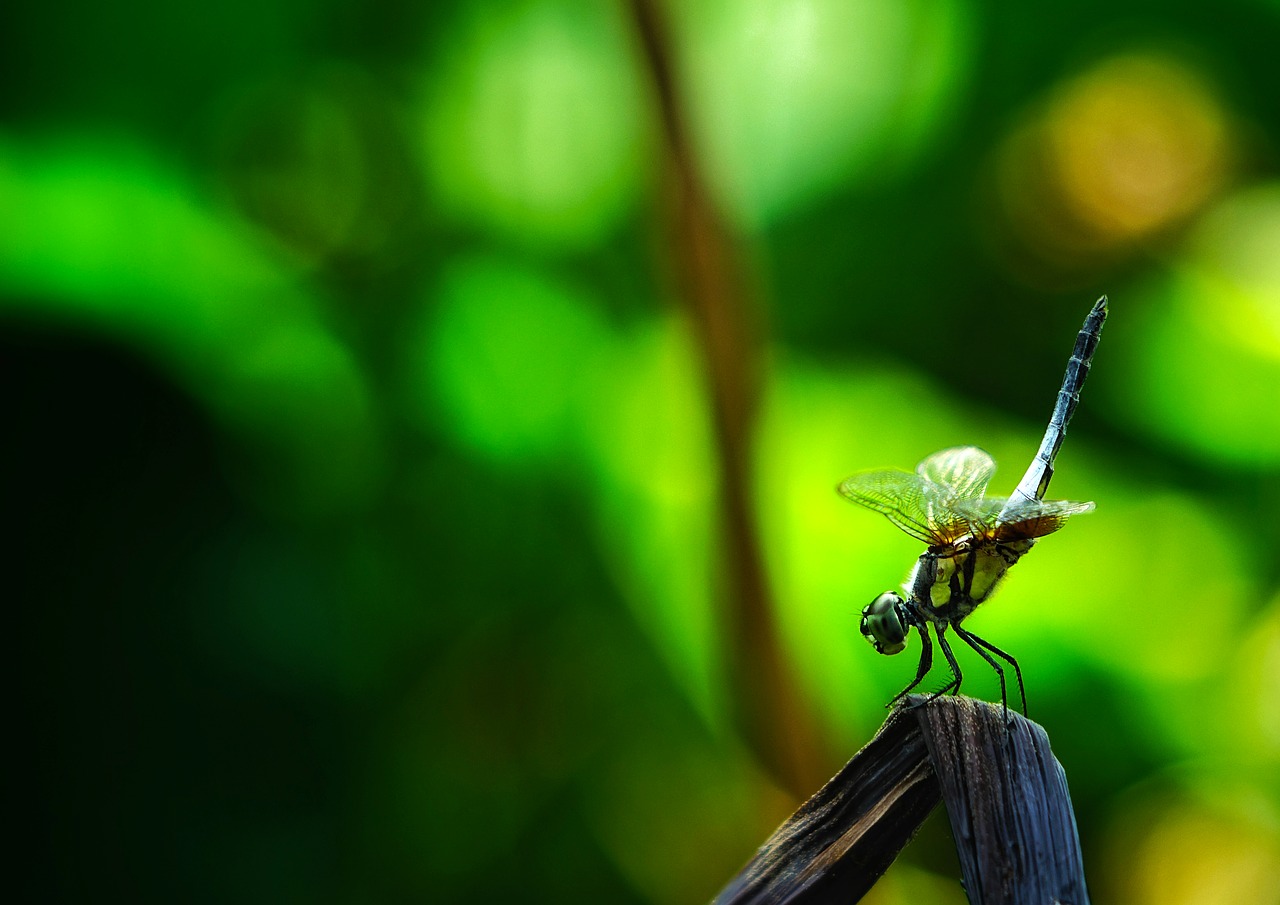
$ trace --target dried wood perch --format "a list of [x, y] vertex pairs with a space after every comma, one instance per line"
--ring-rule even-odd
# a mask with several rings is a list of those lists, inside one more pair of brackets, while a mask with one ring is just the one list
[[905, 706], [892, 712], [876, 736], [832, 779], [781, 826], [715, 900], [715, 905], [842, 905], [859, 900], [879, 878], [940, 800], [945, 800], [961, 864], [964, 887], [973, 905], [1089, 905], [1078, 837], [1064, 771], [1053, 755], [1044, 729], [1014, 713], [1006, 715], [1000, 707], [964, 697], [942, 697], [924, 704], [924, 697], [912, 695]]

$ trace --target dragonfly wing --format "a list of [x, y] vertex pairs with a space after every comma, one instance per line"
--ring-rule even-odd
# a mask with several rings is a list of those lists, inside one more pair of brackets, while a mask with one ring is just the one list
[[931, 498], [935, 493], [933, 485], [919, 475], [897, 470], [881, 470], [853, 475], [840, 484], [838, 490], [845, 497], [853, 502], [884, 515], [894, 524], [909, 535], [929, 545], [944, 543], [945, 539], [939, 534], [931, 512], [935, 504]]
[[990, 499], [982, 502], [998, 505], [998, 514], [989, 535], [1002, 542], [1033, 539], [1045, 536], [1059, 530], [1072, 516], [1094, 510], [1096, 503], [1056, 500], [1016, 499]]
[[972, 498], [958, 501], [952, 506], [958, 517], [964, 520], [970, 534], [978, 537], [989, 538], [996, 537], [1002, 509], [1008, 502], [1007, 498]]
[[916, 473], [929, 482], [943, 488], [938, 495], [941, 502], [948, 506], [963, 500], [980, 499], [996, 469], [995, 462], [989, 454], [977, 447], [966, 446], [944, 449], [929, 456], [917, 465]]

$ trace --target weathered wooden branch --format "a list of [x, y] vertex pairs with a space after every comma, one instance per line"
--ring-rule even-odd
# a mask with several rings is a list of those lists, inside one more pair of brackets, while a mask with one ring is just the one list
[[905, 706], [892, 712], [879, 732], [845, 767], [781, 826], [715, 900], [715, 905], [842, 905], [859, 900], [887, 868], [940, 800], [945, 801], [960, 859], [965, 890], [974, 905], [1088, 905], [1077, 831], [1064, 771], [1051, 752], [1046, 732], [1038, 725], [1000, 707], [964, 697], [944, 697], [925, 703], [923, 696], [912, 695]]

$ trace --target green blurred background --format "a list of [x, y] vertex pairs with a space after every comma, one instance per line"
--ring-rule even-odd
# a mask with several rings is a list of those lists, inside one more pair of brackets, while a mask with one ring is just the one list
[[[0, 337], [4, 361], [12, 671], [19, 898], [44, 901], [681, 903], [708, 900], [781, 819], [874, 733], [916, 657], [878, 658], [856, 631], [861, 606], [905, 577], [919, 546], [879, 517], [846, 504], [832, 488], [853, 470], [913, 464], [945, 445], [980, 444], [1003, 465], [992, 491], [1007, 494], [1036, 449], [1078, 324], [1101, 293], [1113, 311], [1050, 495], [1099, 503], [1025, 561], [968, 626], [1020, 658], [1033, 717], [1047, 728], [1071, 781], [1095, 903], [1280, 903], [1280, 58], [1280, 5], [1271, 0], [1183, 3], [770, 0], [166, 4], [125, 0], [7, 7], [0, 31]], [[963, 903], [948, 826], [937, 814], [867, 901]], [[964, 650], [967, 693], [997, 696], [990, 670]]]

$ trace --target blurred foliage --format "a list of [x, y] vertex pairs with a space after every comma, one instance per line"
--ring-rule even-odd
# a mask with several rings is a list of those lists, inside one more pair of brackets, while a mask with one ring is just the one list
[[[45, 900], [686, 902], [708, 899], [798, 801], [739, 733], [729, 672], [720, 514], [724, 492], [703, 362], [664, 218], [674, 206], [662, 119], [630, 5], [543, 0], [427, 4], [245, 3], [198, 9], [132, 1], [7, 9], [0, 122], [0, 337], [10, 395], [6, 482], [18, 536], [14, 564], [21, 897]], [[912, 464], [946, 445], [981, 444], [1003, 465], [995, 486], [1012, 486], [1038, 443], [1074, 332], [1096, 296], [1110, 294], [1112, 315], [1050, 493], [1099, 507], [1042, 545], [970, 624], [1021, 660], [1033, 717], [1047, 727], [1071, 780], [1095, 902], [1280, 902], [1280, 405], [1279, 7], [1274, 3], [986, 6], [968, 1], [704, 0], [666, 6], [678, 97], [709, 192], [732, 230], [754, 297], [738, 313], [765, 322], [763, 391], [754, 431], [754, 499], [781, 646], [818, 731], [812, 755], [830, 774], [872, 734], [914, 664], [874, 657], [855, 629], [861, 605], [901, 580], [919, 549], [884, 521], [841, 502], [832, 488], [853, 470]], [[963, 901], [946, 827], [935, 820], [871, 895], [875, 902]], [[965, 691], [992, 698], [996, 680], [974, 663]]]

